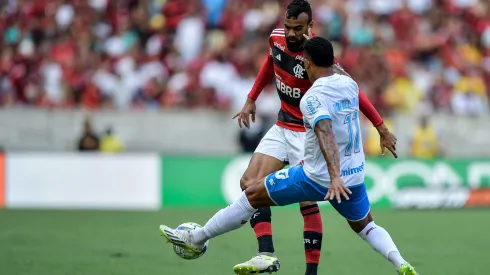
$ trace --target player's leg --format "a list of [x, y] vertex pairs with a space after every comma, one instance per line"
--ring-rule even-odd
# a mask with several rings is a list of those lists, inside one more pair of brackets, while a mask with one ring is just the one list
[[[257, 152], [253, 154], [248, 167], [240, 181], [240, 184], [242, 191], [256, 183], [258, 179], [261, 179], [274, 172], [282, 169], [286, 164], [282, 161], [287, 157], [282, 155], [282, 160], [278, 159], [280, 156], [275, 157]], [[274, 248], [272, 236], [271, 213], [270, 207], [259, 207], [250, 220], [250, 224], [254, 231], [258, 242], [258, 253], [273, 256], [274, 252]], [[265, 151], [269, 154], [273, 154], [273, 142], [277, 144], [275, 148], [276, 155], [281, 153], [278, 151], [283, 151], [285, 155], [285, 150], [279, 150], [280, 143], [272, 141], [266, 139], [261, 142], [263, 147], [267, 146], [269, 148], [260, 148], [262, 151], [270, 149], [270, 151]]]
[[[211, 218], [202, 229], [195, 230], [193, 234], [196, 242], [203, 243], [210, 239], [237, 228], [244, 224], [246, 220], [244, 217], [251, 217], [256, 208], [268, 206], [282, 206], [312, 199], [316, 200], [323, 199], [327, 189], [320, 186], [310, 187], [305, 181], [305, 175], [302, 166], [296, 166], [291, 168], [278, 171], [267, 176], [246, 189], [234, 203], [220, 211]], [[203, 236], [199, 235], [203, 232]]]
[[234, 203], [216, 213], [202, 228], [189, 232], [190, 231], [172, 229], [164, 225], [160, 226], [160, 230], [163, 236], [171, 243], [196, 252], [202, 251], [204, 243], [210, 239], [239, 228], [251, 217], [258, 207], [278, 205], [286, 205], [299, 202], [299, 201], [320, 200], [326, 193], [326, 188], [319, 186], [309, 186], [305, 181], [305, 176], [302, 166], [297, 166], [292, 168], [282, 170], [272, 174], [265, 178], [260, 180], [252, 186], [247, 188]]
[[[300, 210], [303, 217], [304, 224], [303, 231], [304, 244], [306, 264], [306, 275], [317, 275], [318, 266], [320, 259], [322, 243], [323, 228], [322, 219], [317, 202], [300, 202]], [[303, 161], [304, 157], [304, 145], [305, 133], [285, 130], [286, 138], [288, 145], [288, 155], [290, 163], [296, 165]]]
[[319, 209], [317, 202], [300, 202], [300, 210], [303, 217], [304, 223], [303, 233], [304, 241], [304, 246], [306, 262], [306, 275], [317, 275], [318, 266], [320, 259], [323, 231], [323, 227], [321, 215]]
[[370, 205], [364, 184], [349, 188], [352, 192], [348, 201], [342, 201], [340, 204], [333, 200], [331, 202], [335, 209], [345, 218], [346, 218], [351, 228], [376, 251], [392, 263], [399, 274], [406, 275], [416, 275], [417, 273], [409, 263], [403, 259], [398, 249], [388, 232], [383, 227], [376, 225], [370, 212]]
[[[260, 179], [272, 173], [281, 169], [285, 166], [288, 159], [287, 152], [287, 143], [285, 139], [283, 131], [284, 129], [274, 125], [266, 134], [262, 139], [251, 159], [248, 167], [241, 179], [240, 183], [242, 190], [253, 185]], [[254, 231], [258, 242], [258, 254], [246, 261], [238, 264], [233, 267], [234, 271], [238, 273], [244, 270], [274, 271], [278, 271], [280, 266], [279, 261], [275, 254], [272, 235], [271, 215], [271, 211], [270, 207], [259, 207], [250, 220], [250, 224]]]
[[[230, 205], [220, 210], [212, 217], [208, 221], [202, 228], [194, 230], [191, 232], [183, 230], [174, 229], [164, 225], [160, 225], [160, 232], [167, 240], [167, 241], [186, 249], [199, 253], [204, 249], [204, 244], [207, 240], [237, 229], [246, 223], [257, 209], [256, 206], [252, 206], [249, 197], [257, 201], [262, 201], [263, 204], [268, 205], [266, 200], [268, 196], [265, 187], [253, 185], [242, 192], [238, 199], [236, 200]], [[274, 203], [268, 198], [269, 205]], [[263, 186], [263, 180], [261, 180]]]

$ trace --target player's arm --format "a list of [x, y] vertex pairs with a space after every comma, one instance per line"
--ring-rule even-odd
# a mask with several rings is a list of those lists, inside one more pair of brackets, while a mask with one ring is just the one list
[[327, 164], [329, 174], [331, 178], [335, 178], [340, 177], [340, 160], [339, 149], [337, 144], [335, 138], [332, 127], [332, 123], [331, 119], [326, 118], [318, 121], [315, 126], [315, 133], [317, 137], [320, 147], [322, 153], [324, 157]]
[[344, 184], [341, 178], [340, 171], [340, 155], [339, 150], [333, 131], [332, 126], [332, 122], [329, 118], [325, 118], [318, 121], [315, 126], [315, 131], [320, 147], [322, 153], [324, 157], [327, 164], [329, 175], [330, 175], [331, 185], [325, 198], [326, 199], [332, 199], [335, 197], [340, 204], [341, 200], [340, 195], [342, 195], [347, 201], [350, 197], [346, 194], [351, 194], [351, 192]]
[[[364, 115], [370, 120], [373, 125], [377, 130], [380, 136], [380, 144], [382, 151], [382, 155], [386, 154], [385, 153], [385, 149], [388, 149], [397, 159], [396, 148], [396, 143], [397, 139], [395, 135], [389, 131], [388, 127], [385, 125], [383, 120], [375, 108], [360, 88], [359, 90], [359, 108]], [[353, 78], [338, 64], [334, 64], [334, 72]]]
[[274, 68], [273, 59], [270, 53], [262, 66], [251, 90], [248, 95], [247, 99], [244, 106], [240, 112], [233, 117], [233, 119], [238, 117], [238, 123], [241, 129], [243, 121], [244, 126], [250, 129], [250, 115], [253, 123], [255, 120], [256, 107], [255, 102], [260, 94], [267, 85], [271, 83], [274, 76]]
[[255, 102], [260, 94], [266, 86], [272, 82], [274, 75], [274, 66], [273, 59], [271, 54], [269, 54], [263, 64], [259, 72], [252, 88], [248, 95], [248, 99], [253, 101]]

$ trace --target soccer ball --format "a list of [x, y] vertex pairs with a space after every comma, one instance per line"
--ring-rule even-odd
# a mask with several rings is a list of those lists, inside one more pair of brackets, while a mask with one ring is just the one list
[[[206, 252], [208, 245], [209, 241], [206, 241], [204, 248], [201, 253], [196, 253], [191, 250], [183, 248], [174, 244], [173, 249], [176, 255], [184, 259], [189, 260], [193, 260], [198, 258], [202, 256]], [[182, 224], [177, 227], [178, 230], [184, 230], [191, 231], [200, 228], [202, 228], [199, 224], [191, 222], [187, 222]]]

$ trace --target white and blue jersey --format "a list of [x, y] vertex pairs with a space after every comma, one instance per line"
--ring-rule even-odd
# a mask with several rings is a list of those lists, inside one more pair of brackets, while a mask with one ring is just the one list
[[270, 197], [277, 205], [285, 205], [305, 201], [323, 201], [330, 186], [330, 177], [325, 159], [321, 151], [317, 137], [314, 130], [318, 121], [325, 119], [331, 120], [333, 131], [340, 155], [340, 173], [345, 185], [352, 191], [349, 200], [345, 200], [340, 204], [335, 200], [330, 202], [335, 209], [348, 220], [357, 221], [366, 217], [370, 210], [370, 205], [364, 183], [364, 166], [365, 158], [363, 150], [359, 117], [359, 100], [358, 96], [359, 90], [358, 85], [351, 78], [337, 74], [331, 76], [318, 79], [301, 99], [300, 106], [306, 130], [304, 164], [286, 169], [273, 173], [266, 177], [265, 184]]
[[303, 97], [301, 101], [300, 106], [306, 130], [304, 168], [306, 175], [317, 183], [324, 186], [329, 187], [330, 183], [330, 178], [325, 159], [321, 151], [317, 137], [315, 133], [315, 129], [317, 122], [323, 119], [328, 119], [332, 121], [333, 132], [340, 152], [340, 172], [344, 182], [347, 187], [357, 185], [364, 182], [364, 162], [365, 158], [363, 150], [359, 119], [359, 88], [355, 81], [345, 75], [334, 74], [334, 75], [316, 80], [312, 86]]

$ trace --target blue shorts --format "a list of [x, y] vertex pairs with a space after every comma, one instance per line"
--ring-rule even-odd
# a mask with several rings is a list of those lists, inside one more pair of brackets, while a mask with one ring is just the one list
[[[306, 176], [302, 166], [295, 166], [288, 169], [284, 169], [268, 175], [265, 180], [265, 185], [268, 192], [269, 196], [276, 205], [282, 206], [305, 201], [323, 201], [329, 188], [319, 185]], [[334, 208], [345, 218], [350, 221], [358, 221], [364, 219], [370, 211], [370, 205], [366, 189], [364, 183], [349, 187], [352, 192], [348, 200], [343, 199], [340, 204], [335, 200], [329, 201]]]

